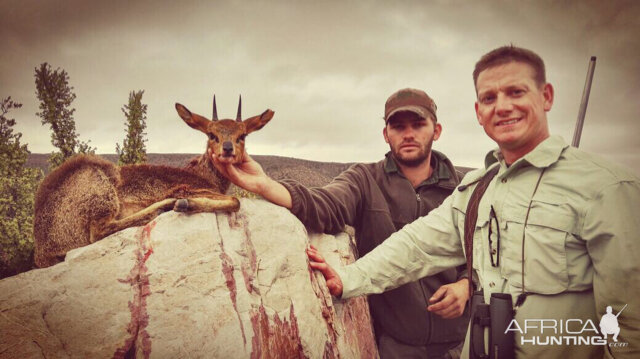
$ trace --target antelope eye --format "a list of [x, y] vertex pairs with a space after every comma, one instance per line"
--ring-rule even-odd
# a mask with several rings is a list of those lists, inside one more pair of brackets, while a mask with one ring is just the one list
[[211, 133], [208, 134], [209, 139], [215, 141], [215, 142], [219, 142], [219, 141], [216, 135]]
[[236, 141], [237, 143], [241, 143], [240, 142], [245, 140], [246, 136], [246, 134], [242, 134], [244, 135], [239, 136], [237, 140]]

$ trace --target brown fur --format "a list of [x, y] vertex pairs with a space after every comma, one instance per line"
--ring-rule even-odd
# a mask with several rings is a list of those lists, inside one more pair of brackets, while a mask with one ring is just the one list
[[[119, 167], [108, 161], [94, 155], [76, 155], [45, 177], [36, 194], [34, 226], [35, 246], [34, 260], [37, 267], [47, 267], [62, 261], [69, 250], [87, 245], [125, 228], [142, 225], [150, 221], [162, 212], [173, 209], [186, 212], [237, 211], [240, 203], [236, 198], [225, 195], [230, 183], [215, 168], [206, 153], [195, 158], [183, 169], [164, 166], [134, 165]], [[228, 120], [210, 121], [199, 115], [190, 113], [185, 107], [176, 103], [176, 110], [187, 124], [209, 135], [207, 146], [216, 156], [222, 152], [222, 142], [229, 141], [233, 143], [233, 152], [226, 155], [235, 163], [241, 162], [244, 151], [244, 136], [264, 126], [274, 115], [269, 109], [261, 115], [250, 118], [242, 122]]]

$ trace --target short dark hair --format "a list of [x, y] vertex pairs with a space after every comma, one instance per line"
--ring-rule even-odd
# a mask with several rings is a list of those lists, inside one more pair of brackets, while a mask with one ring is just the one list
[[539, 87], [546, 83], [545, 64], [539, 55], [530, 50], [514, 46], [514, 44], [497, 48], [482, 56], [480, 60], [476, 64], [473, 73], [474, 86], [477, 86], [477, 80], [480, 73], [487, 69], [513, 62], [520, 62], [530, 65], [534, 71], [534, 79]]

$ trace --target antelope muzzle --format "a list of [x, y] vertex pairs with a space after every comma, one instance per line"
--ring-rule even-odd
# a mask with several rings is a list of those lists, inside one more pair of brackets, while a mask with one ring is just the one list
[[233, 156], [233, 144], [229, 141], [225, 141], [222, 145], [222, 149], [223, 151], [222, 156], [227, 157]]

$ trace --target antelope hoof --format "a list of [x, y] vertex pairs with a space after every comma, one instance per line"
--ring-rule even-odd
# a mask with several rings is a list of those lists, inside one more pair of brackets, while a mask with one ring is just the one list
[[187, 212], [189, 209], [189, 203], [188, 199], [177, 199], [174, 206], [174, 211], [181, 212]]

